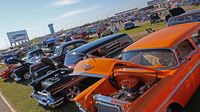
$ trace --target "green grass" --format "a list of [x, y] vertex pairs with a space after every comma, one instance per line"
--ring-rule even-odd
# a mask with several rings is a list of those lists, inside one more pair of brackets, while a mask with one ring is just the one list
[[148, 22], [144, 24], [140, 25], [139, 23], [136, 28], [129, 30], [121, 30], [120, 33], [126, 33], [130, 35], [135, 34], [142, 32], [145, 32], [147, 28], [158, 29], [158, 28], [162, 28], [166, 26], [166, 23], [162, 22], [161, 23], [153, 24], [152, 25]]
[[17, 83], [12, 81], [5, 81], [1, 79], [0, 80], [0, 90], [4, 96], [5, 96], [8, 101], [14, 108], [17, 112], [77, 112], [77, 110], [74, 104], [72, 103], [67, 104], [63, 104], [63, 105], [55, 109], [53, 109], [45, 108], [40, 105], [34, 100], [30, 97], [31, 92], [32, 92], [31, 88], [26, 85], [30, 82], [24, 82], [20, 84]]
[[189, 11], [191, 10], [198, 9], [200, 8], [200, 6], [183, 6], [184, 10]]

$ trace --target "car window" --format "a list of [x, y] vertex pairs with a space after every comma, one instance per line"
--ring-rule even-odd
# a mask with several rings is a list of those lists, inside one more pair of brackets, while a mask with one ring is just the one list
[[90, 52], [89, 54], [93, 56], [100, 57], [107, 57], [105, 56], [109, 53], [108, 52], [105, 46], [98, 48]]
[[54, 49], [54, 54], [53, 55], [57, 56], [61, 55], [62, 51], [62, 47], [56, 47], [55, 51]]
[[119, 42], [121, 47], [132, 44], [133, 42], [133, 40], [127, 35], [125, 36], [124, 37], [119, 39]]
[[113, 58], [120, 57], [118, 56], [122, 54], [118, 52], [122, 52], [120, 50], [124, 49], [124, 48], [133, 43], [133, 41], [130, 37], [126, 35], [126, 36], [123, 37], [114, 41], [108, 43], [104, 45], [103, 45], [100, 47], [94, 50], [87, 54], [93, 55], [91, 56], [104, 57], [109, 57], [107, 58], [111, 57]]
[[192, 35], [192, 39], [197, 46], [200, 47], [200, 30], [199, 30]]
[[177, 62], [175, 57], [172, 51], [167, 49], [145, 49], [143, 50], [138, 50], [134, 51], [124, 52], [122, 56], [122, 60], [138, 64], [146, 66], [151, 66], [160, 68], [171, 67], [176, 66], [177, 64]]
[[65, 54], [70, 51], [76, 48], [76, 46], [72, 44], [73, 45], [66, 46], [63, 51], [64, 55]]
[[177, 55], [179, 59], [180, 62], [182, 62], [185, 57], [190, 55], [194, 50], [194, 48], [190, 42], [188, 41], [190, 40], [186, 40], [182, 42], [177, 46], [176, 50], [177, 54]]
[[71, 52], [73, 53], [67, 53], [65, 56], [64, 66], [65, 65], [71, 65], [76, 64], [80, 61], [86, 59], [85, 55], [81, 53], [77, 53]]

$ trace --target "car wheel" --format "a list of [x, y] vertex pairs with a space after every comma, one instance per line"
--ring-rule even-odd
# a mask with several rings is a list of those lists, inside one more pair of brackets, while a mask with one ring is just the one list
[[72, 101], [74, 97], [75, 98], [78, 94], [79, 95], [81, 91], [79, 87], [78, 86], [74, 86], [70, 88], [69, 88], [66, 93], [66, 96], [69, 101]]
[[27, 80], [31, 78], [31, 75], [29, 73], [25, 73], [23, 77], [26, 81]]
[[172, 112], [171, 108], [169, 106], [166, 110], [166, 112]]
[[16, 75], [13, 71], [10, 75], [11, 80], [12, 79], [15, 79], [16, 77]]
[[166, 108], [166, 112], [184, 112], [184, 110], [180, 105], [176, 104], [171, 104], [170, 106]]

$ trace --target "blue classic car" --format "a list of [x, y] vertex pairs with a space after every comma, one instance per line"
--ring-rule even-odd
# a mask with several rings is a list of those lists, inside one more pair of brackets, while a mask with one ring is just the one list
[[124, 30], [128, 30], [134, 28], [135, 26], [135, 24], [133, 22], [129, 21], [127, 22], [125, 22], [124, 25]]

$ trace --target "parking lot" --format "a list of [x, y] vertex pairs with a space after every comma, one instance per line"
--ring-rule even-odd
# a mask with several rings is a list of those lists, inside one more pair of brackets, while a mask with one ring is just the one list
[[[26, 81], [22, 83], [17, 83], [13, 81], [5, 80], [0, 79], [0, 90], [15, 109], [20, 112], [28, 112], [26, 111], [36, 112], [40, 111], [41, 112], [46, 112], [46, 110], [53, 112], [76, 112], [77, 110], [76, 106], [72, 103], [70, 104], [66, 104], [66, 103], [55, 109], [45, 108], [38, 104], [35, 100], [30, 97], [32, 90], [28, 85], [30, 82], [31, 81]], [[151, 25], [150, 23], [146, 22], [147, 23], [137, 24], [139, 27], [136, 28], [131, 30], [126, 31], [122, 30], [120, 32], [126, 33], [130, 35], [135, 41], [141, 38], [146, 35], [147, 35], [147, 31], [146, 33], [145, 29], [151, 27], [156, 30], [158, 30], [166, 26], [166, 24], [164, 23], [155, 24]], [[93, 40], [96, 39], [95, 37]], [[15, 94], [18, 93], [20, 94]]]
[[[13, 81], [15, 80], [7, 79], [5, 80], [0, 78], [0, 91], [6, 99], [10, 105], [14, 108], [16, 112], [78, 112], [78, 108], [75, 104], [68, 101], [67, 101], [63, 104], [55, 108], [53, 108], [45, 107], [41, 105], [31, 97], [31, 92], [32, 94], [33, 90], [29, 85], [32, 81], [31, 80], [27, 80], [19, 82]], [[118, 26], [120, 31], [116, 33], [124, 33], [129, 35], [133, 40], [133, 41], [137, 41], [147, 35], [148, 35], [146, 29], [151, 28], [156, 31], [167, 27], [167, 26], [166, 22], [160, 22], [155, 24], [151, 24], [149, 20], [144, 22], [136, 22], [135, 25], [136, 25], [134, 29], [129, 30], [125, 30], [124, 31], [123, 26]], [[185, 112], [196, 112], [200, 111], [200, 105], [199, 107], [200, 99], [200, 87], [195, 93], [185, 108]], [[10, 111], [2, 99], [0, 97], [0, 111], [5, 112], [10, 112]], [[90, 40], [88, 40], [88, 42], [92, 42], [98, 39], [98, 34], [94, 34], [89, 36]], [[0, 65], [0, 73], [3, 69], [7, 68], [3, 65]], [[186, 10], [190, 10], [194, 8], [189, 7], [189, 9], [187, 6]], [[36, 39], [33, 41], [36, 42], [41, 41]], [[160, 35], [160, 39], [161, 37], [165, 35]], [[89, 67], [88, 71], [90, 69], [90, 65]], [[87, 70], [88, 66], [86, 66]], [[198, 8], [200, 7], [195, 7]], [[94, 58], [93, 56], [92, 59]]]
[[[78, 111], [74, 103], [66, 104], [66, 103], [54, 109], [43, 107], [36, 102], [36, 101], [29, 97], [32, 91], [32, 89], [27, 85], [31, 82], [29, 81], [25, 81], [21, 83], [17, 83], [11, 80], [4, 80], [0, 79], [0, 90], [9, 102], [14, 108], [17, 112], [29, 112], [27, 111], [36, 112], [44, 112], [48, 111], [53, 112], [74, 112]], [[139, 23], [138, 25], [139, 27], [132, 30], [125, 31], [123, 30], [119, 32], [124, 32], [129, 34], [134, 40], [138, 40], [148, 34], [147, 33], [145, 30], [146, 28], [151, 27], [156, 30], [158, 30], [163, 28], [166, 26], [165, 23], [162, 23], [151, 25], [148, 23], [147, 23], [140, 25]], [[187, 112], [196, 112], [196, 109], [200, 109], [198, 105], [197, 99], [200, 99], [200, 97], [199, 93], [200, 89], [199, 89], [186, 107]]]

